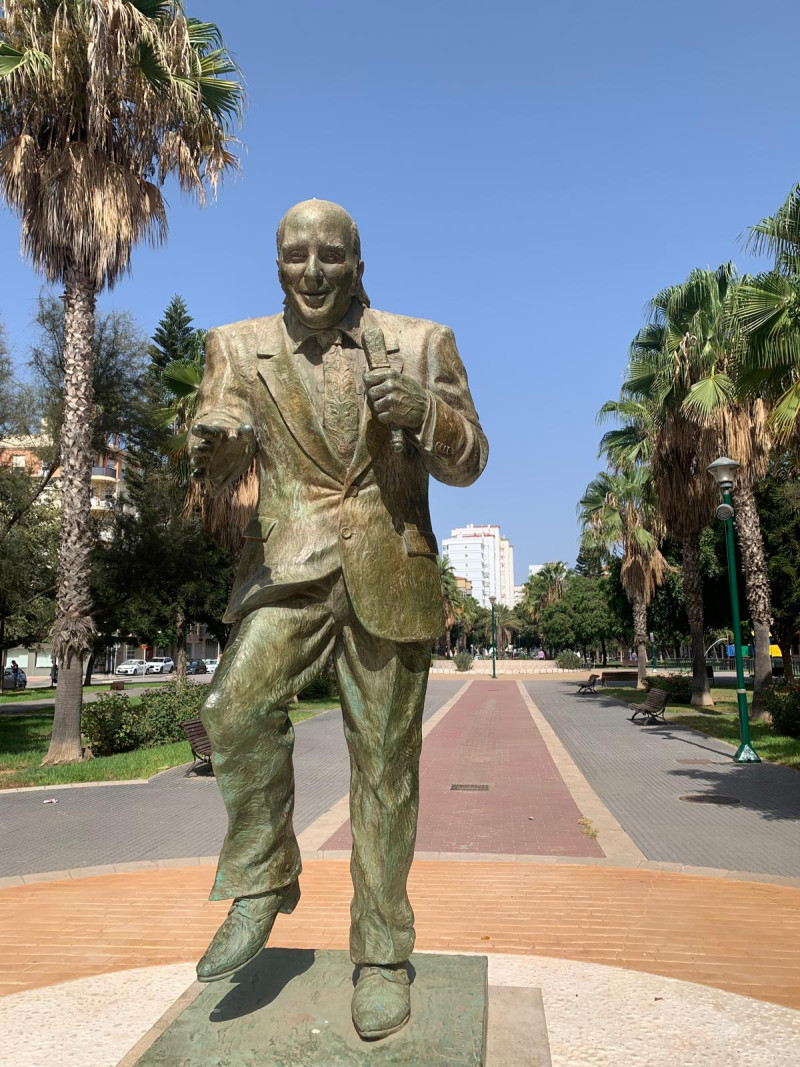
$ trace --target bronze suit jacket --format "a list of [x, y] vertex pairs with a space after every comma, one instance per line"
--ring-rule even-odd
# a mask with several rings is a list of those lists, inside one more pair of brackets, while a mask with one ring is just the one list
[[[206, 365], [194, 421], [253, 426], [260, 487], [258, 508], [245, 531], [245, 545], [224, 621], [235, 622], [257, 607], [290, 597], [294, 591], [341, 568], [359, 622], [373, 635], [399, 642], [422, 641], [440, 636], [444, 629], [436, 540], [431, 528], [428, 500], [428, 476], [454, 486], [471, 484], [485, 467], [489, 446], [480, 426], [451, 329], [431, 322], [364, 308], [359, 328], [382, 327], [391, 366], [422, 383], [429, 395], [428, 414], [420, 434], [405, 433], [404, 452], [392, 451], [388, 429], [376, 418], [363, 395], [359, 439], [353, 461], [348, 469], [329, 445], [298, 368], [297, 359], [287, 332], [283, 313], [211, 329], [206, 340]], [[214, 495], [250, 465], [252, 452], [243, 452], [237, 469], [208, 470], [207, 485]]]

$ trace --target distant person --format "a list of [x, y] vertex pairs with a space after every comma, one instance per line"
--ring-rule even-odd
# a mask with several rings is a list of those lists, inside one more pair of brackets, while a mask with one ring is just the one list
[[544, 660], [545, 658], [545, 654], [543, 649], [540, 649], [538, 653], [538, 659], [540, 660]]
[[632, 663], [637, 663], [638, 661], [638, 656], [636, 652], [635, 651], [631, 653], [630, 659]]
[[51, 685], [53, 687], [57, 686], [58, 680], [58, 668], [57, 664], [54, 660], [51, 665], [50, 671]]
[[16, 690], [18, 688], [19, 678], [20, 669], [18, 663], [14, 660], [12, 660], [11, 665], [11, 671], [13, 684], [12, 688]]

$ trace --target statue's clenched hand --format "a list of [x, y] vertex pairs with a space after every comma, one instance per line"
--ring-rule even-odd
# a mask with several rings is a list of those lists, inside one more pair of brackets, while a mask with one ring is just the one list
[[196, 423], [191, 428], [190, 462], [192, 477], [198, 481], [207, 477], [212, 468], [215, 476], [224, 478], [241, 463], [245, 453], [254, 451], [255, 437], [253, 428], [245, 423], [234, 426], [208, 423]]
[[428, 393], [418, 382], [394, 369], [380, 369], [367, 372], [364, 377], [369, 402], [381, 423], [409, 429], [414, 432], [419, 431], [423, 425], [428, 403]]

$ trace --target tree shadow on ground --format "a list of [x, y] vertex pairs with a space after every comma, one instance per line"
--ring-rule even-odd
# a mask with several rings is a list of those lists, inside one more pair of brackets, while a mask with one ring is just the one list
[[739, 802], [736, 808], [750, 809], [759, 813], [766, 819], [800, 821], [800, 777], [795, 770], [768, 763], [756, 763], [738, 764], [731, 761], [717, 771], [710, 768], [686, 767], [671, 769], [668, 774], [685, 780], [688, 793], [699, 792], [716, 797], [728, 796], [736, 798]]
[[[740, 802], [733, 809], [749, 809], [772, 821], [800, 821], [800, 774], [794, 769], [772, 763], [738, 764], [733, 761], [730, 743], [704, 735], [691, 728], [668, 722], [647, 726], [624, 721], [621, 716], [614, 716], [610, 723], [633, 731], [646, 732], [668, 742], [678, 742], [685, 747], [686, 758], [709, 759], [713, 766], [701, 767], [677, 767], [667, 771], [667, 775], [685, 779], [686, 787], [681, 793], [703, 792], [713, 796], [733, 796]], [[603, 712], [608, 711], [625, 712], [625, 721], [634, 712], [618, 697], [603, 694], [599, 689], [595, 696], [581, 697], [569, 710], [594, 709]], [[559, 680], [556, 685], [560, 697], [577, 696], [573, 681]]]

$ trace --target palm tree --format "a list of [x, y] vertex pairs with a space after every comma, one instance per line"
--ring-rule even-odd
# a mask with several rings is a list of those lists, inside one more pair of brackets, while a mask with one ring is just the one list
[[637, 651], [638, 685], [642, 689], [647, 668], [647, 608], [656, 589], [661, 583], [669, 567], [658, 547], [661, 530], [653, 499], [650, 469], [640, 465], [628, 471], [600, 474], [589, 484], [578, 506], [584, 545], [588, 548], [599, 549], [607, 558], [622, 552], [621, 578], [623, 587], [632, 607], [634, 627], [634, 641]]
[[544, 564], [536, 574], [530, 576], [525, 585], [525, 592], [520, 608], [530, 621], [535, 623], [540, 620], [542, 611], [547, 607], [563, 599], [565, 582], [568, 575], [568, 569], [566, 563], [562, 561], [553, 561]]
[[241, 115], [244, 93], [217, 26], [187, 18], [180, 0], [4, 0], [0, 25], [0, 193], [22, 219], [22, 247], [50, 281], [64, 284], [65, 326], [64, 418], [61, 445], [62, 526], [57, 614], [51, 640], [61, 668], [51, 745], [44, 763], [57, 763], [81, 758], [80, 726], [82, 659], [91, 647], [93, 628], [89, 590], [89, 567], [92, 542], [89, 518], [92, 388], [92, 342], [96, 294], [129, 269], [132, 248], [144, 239], [157, 244], [167, 233], [166, 211], [160, 188], [169, 176], [201, 199], [237, 161], [231, 150], [231, 126]]
[[445, 648], [445, 654], [449, 657], [451, 649], [451, 630], [460, 617], [463, 595], [457, 584], [452, 564], [448, 557], [437, 557], [439, 577], [441, 585], [443, 607], [445, 619], [445, 633], [443, 637]]
[[[499, 655], [508, 647], [513, 635], [519, 631], [523, 625], [512, 609], [505, 605], [497, 603], [495, 607], [495, 629], [497, 640], [497, 654]], [[484, 636], [488, 645], [491, 645], [493, 637], [491, 613], [489, 611], [484, 622]]]
[[753, 630], [755, 652], [753, 714], [759, 714], [764, 694], [772, 680], [772, 665], [770, 653], [770, 631], [772, 620], [771, 592], [763, 539], [755, 495], [756, 488], [766, 475], [773, 445], [769, 407], [762, 396], [753, 394], [747, 382], [746, 349], [738, 330], [732, 309], [738, 304], [740, 286], [729, 264], [715, 271], [695, 270], [679, 291], [675, 311], [677, 316], [701, 304], [707, 311], [705, 344], [701, 357], [701, 376], [691, 386], [683, 401], [683, 412], [705, 431], [716, 434], [718, 453], [734, 457], [740, 464], [733, 495], [736, 507], [736, 527], [745, 578], [748, 612]]
[[800, 423], [800, 184], [794, 187], [778, 211], [751, 228], [745, 244], [748, 251], [771, 254], [775, 261], [771, 271], [743, 278], [731, 309], [731, 319], [745, 337], [744, 372], [740, 384], [747, 395], [765, 395], [771, 402], [770, 425], [782, 445], [796, 432]]
[[[707, 466], [719, 455], [720, 439], [717, 425], [710, 425], [689, 415], [684, 404], [693, 386], [709, 375], [721, 320], [721, 306], [714, 301], [700, 272], [693, 272], [684, 284], [665, 289], [650, 301], [650, 321], [636, 336], [631, 346], [627, 375], [621, 394], [622, 400], [638, 402], [642, 412], [632, 415], [632, 424], [648, 434], [654, 487], [662, 520], [667, 530], [681, 543], [683, 559], [683, 587], [692, 644], [692, 703], [697, 706], [713, 706], [705, 665], [703, 589], [700, 567], [700, 533], [711, 520], [716, 499], [713, 481], [706, 473]], [[723, 301], [734, 270], [728, 263], [717, 271], [716, 291]]]

